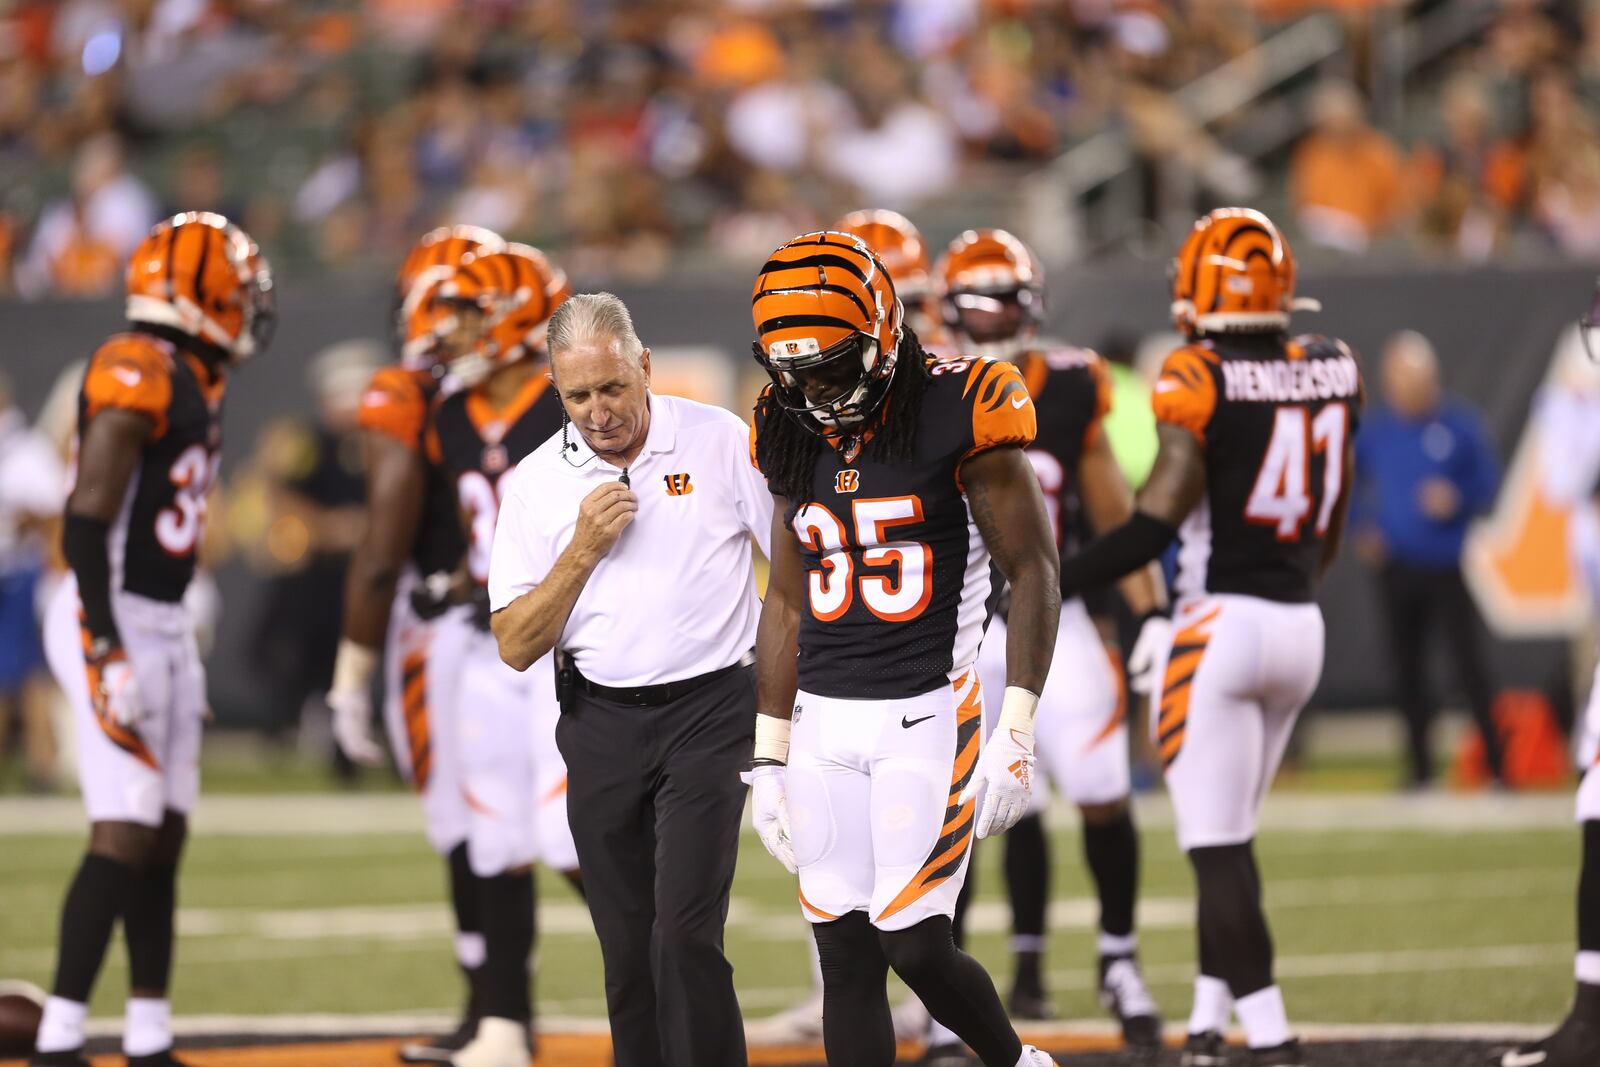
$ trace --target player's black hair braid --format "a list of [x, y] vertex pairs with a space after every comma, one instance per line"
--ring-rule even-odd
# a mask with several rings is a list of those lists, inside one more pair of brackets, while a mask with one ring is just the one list
[[[827, 446], [823, 439], [779, 405], [769, 389], [757, 402], [757, 416], [763, 425], [756, 443], [756, 461], [774, 489], [788, 500], [795, 509], [811, 498], [815, 462]], [[878, 430], [862, 450], [877, 462], [894, 463], [910, 460], [914, 451], [922, 402], [930, 377], [928, 366], [929, 357], [911, 326], [903, 326], [894, 380], [877, 420]]]

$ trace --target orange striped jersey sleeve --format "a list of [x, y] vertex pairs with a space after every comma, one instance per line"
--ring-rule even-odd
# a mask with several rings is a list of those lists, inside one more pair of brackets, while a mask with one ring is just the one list
[[379, 369], [373, 376], [361, 397], [358, 413], [358, 423], [364, 429], [391, 437], [414, 451], [420, 450], [428, 413], [427, 399], [414, 373], [398, 366], [388, 366]]
[[1217, 405], [1216, 379], [1213, 370], [1218, 357], [1203, 349], [1186, 345], [1169, 355], [1153, 388], [1152, 404], [1157, 421], [1187, 429], [1203, 444]]
[[157, 439], [165, 433], [172, 394], [170, 357], [164, 347], [153, 340], [130, 334], [111, 338], [99, 348], [91, 359], [84, 381], [83, 392], [86, 401], [85, 418], [92, 419], [99, 411], [110, 408], [135, 412], [150, 417], [155, 423], [150, 439]]
[[1036, 409], [1022, 374], [1014, 364], [1005, 361], [980, 359], [967, 376], [965, 394], [971, 403], [972, 443], [968, 455], [1003, 445], [1027, 445], [1033, 442], [1037, 433]]

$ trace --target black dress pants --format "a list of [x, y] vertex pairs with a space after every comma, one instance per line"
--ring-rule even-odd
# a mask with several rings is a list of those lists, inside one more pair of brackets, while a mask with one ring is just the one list
[[1437, 630], [1445, 639], [1455, 671], [1472, 715], [1484, 739], [1489, 769], [1498, 780], [1503, 774], [1502, 749], [1492, 718], [1494, 688], [1488, 673], [1486, 644], [1482, 622], [1459, 568], [1441, 569], [1422, 568], [1391, 561], [1383, 568], [1382, 579], [1397, 697], [1407, 725], [1411, 782], [1417, 785], [1429, 783], [1434, 775], [1428, 738], [1436, 707], [1426, 679], [1426, 648], [1429, 634]]
[[589, 905], [603, 954], [607, 1003], [616, 1067], [744, 1067], [747, 1061], [742, 1019], [723, 942], [746, 790], [739, 777], [752, 755], [755, 711], [754, 668], [741, 666], [676, 701], [656, 706], [627, 706], [578, 691], [566, 702], [557, 729], [557, 742], [568, 769], [568, 811]]

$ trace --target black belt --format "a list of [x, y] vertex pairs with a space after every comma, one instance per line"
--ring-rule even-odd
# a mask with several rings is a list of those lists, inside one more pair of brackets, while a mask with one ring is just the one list
[[614, 687], [602, 685], [587, 679], [572, 665], [573, 686], [580, 692], [626, 706], [657, 706], [675, 701], [753, 662], [753, 657], [748, 654], [733, 665], [689, 678], [661, 684], [633, 687]]

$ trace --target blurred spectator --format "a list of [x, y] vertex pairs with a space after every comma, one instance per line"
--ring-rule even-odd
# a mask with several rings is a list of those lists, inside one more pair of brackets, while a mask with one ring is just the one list
[[25, 415], [12, 404], [10, 382], [0, 374], [0, 757], [20, 748], [26, 787], [46, 791], [54, 785], [55, 745], [49, 711], [53, 690], [44, 662], [36, 606], [40, 599], [39, 584], [49, 570], [50, 546], [56, 542], [66, 490], [66, 474], [49, 439], [29, 427]]
[[1439, 246], [1472, 261], [1485, 261], [1506, 238], [1520, 183], [1519, 164], [1512, 153], [1496, 143], [1493, 112], [1483, 78], [1464, 70], [1444, 84], [1439, 111], [1443, 129], [1441, 138], [1418, 146], [1411, 161], [1413, 190], [1419, 234], [1428, 245]]
[[[350, 554], [359, 539], [364, 493], [357, 411], [362, 390], [387, 353], [378, 342], [359, 340], [332, 345], [313, 359], [308, 382], [317, 405], [313, 423], [281, 423], [262, 434], [254, 463], [267, 485], [266, 557], [276, 571], [269, 577], [254, 642], [255, 665], [262, 688], [271, 695], [271, 731], [281, 736], [300, 723], [309, 703], [329, 687], [342, 617], [343, 578]], [[312, 720], [326, 725], [325, 716]]]
[[1332, 80], [1319, 87], [1310, 106], [1314, 128], [1294, 150], [1290, 174], [1290, 200], [1299, 226], [1312, 243], [1347, 252], [1363, 252], [1372, 241], [1385, 235], [1397, 221], [1403, 206], [1399, 150], [1392, 140], [1368, 124], [1362, 100], [1353, 85]]
[[859, 41], [855, 47], [862, 53], [851, 61], [852, 93], [859, 123], [829, 132], [825, 144], [813, 143], [820, 151], [823, 168], [854, 190], [858, 201], [893, 209], [907, 209], [950, 188], [956, 178], [958, 147], [954, 129], [946, 119], [912, 92], [907, 72], [888, 57], [875, 55], [873, 46]]
[[212, 211], [241, 222], [245, 219], [245, 205], [230, 195], [227, 189], [222, 156], [214, 147], [203, 143], [195, 143], [186, 147], [177, 159], [172, 186], [172, 195], [162, 212], [167, 215], [188, 211]]
[[1502, 751], [1491, 713], [1495, 689], [1488, 668], [1483, 624], [1462, 576], [1461, 557], [1468, 526], [1492, 507], [1498, 487], [1499, 466], [1478, 412], [1442, 391], [1437, 358], [1429, 341], [1408, 330], [1391, 337], [1383, 352], [1382, 373], [1385, 402], [1362, 424], [1356, 443], [1357, 483], [1351, 518], [1357, 550], [1379, 572], [1398, 700], [1409, 734], [1409, 788], [1427, 788], [1434, 776], [1429, 730], [1437, 707], [1427, 679], [1427, 642], [1435, 631], [1446, 641], [1472, 714], [1484, 738], [1488, 763], [1495, 780], [1503, 782]]
[[157, 218], [158, 208], [153, 195], [139, 179], [125, 170], [121, 145], [112, 135], [104, 135], [84, 145], [74, 165], [72, 194], [56, 201], [44, 209], [18, 278], [19, 289], [31, 296], [53, 291], [76, 296], [103, 295], [117, 288], [123, 263]]

